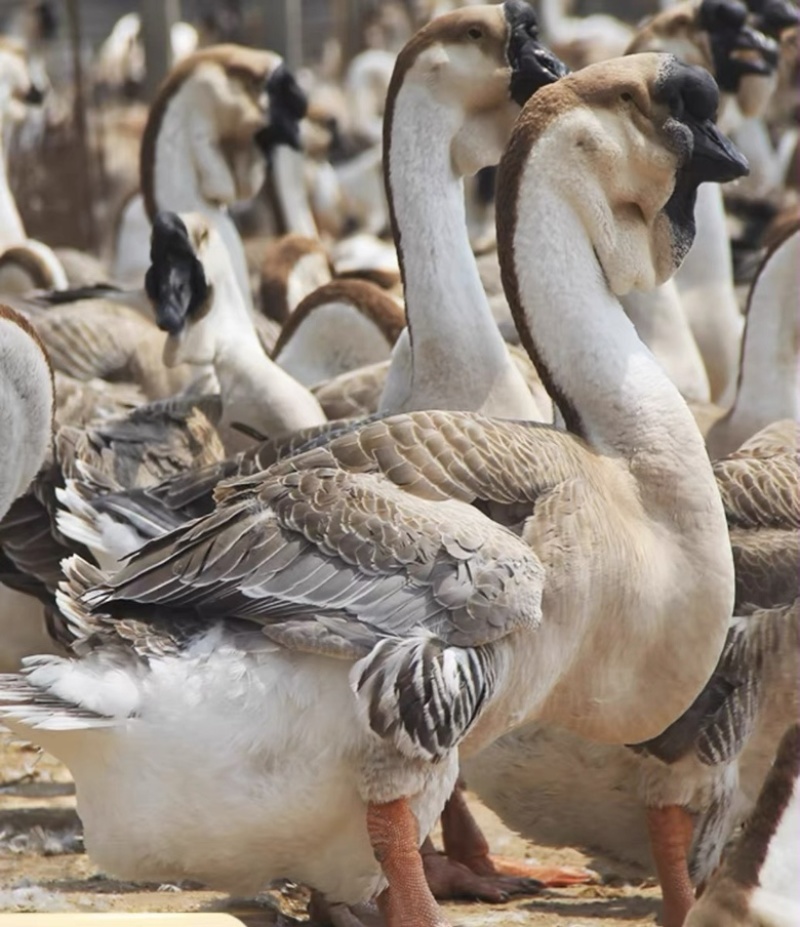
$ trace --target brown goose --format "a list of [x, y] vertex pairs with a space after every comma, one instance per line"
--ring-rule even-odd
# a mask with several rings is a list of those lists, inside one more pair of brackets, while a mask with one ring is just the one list
[[304, 385], [313, 386], [364, 366], [388, 360], [391, 350], [405, 326], [405, 314], [399, 302], [374, 283], [353, 278], [333, 281], [317, 288], [300, 302], [284, 325], [272, 354], [272, 359]]
[[765, 781], [755, 807], [742, 834], [721, 868], [712, 878], [701, 898], [690, 911], [684, 927], [793, 927], [800, 922], [800, 895], [796, 873], [796, 853], [800, 830], [800, 725], [796, 723], [787, 729], [779, 745], [774, 764]]
[[[469, 753], [524, 719], [543, 716], [610, 743], [652, 736], [683, 711], [708, 677], [720, 652], [733, 599], [733, 571], [721, 503], [699, 433], [684, 402], [634, 333], [613, 293], [665, 279], [692, 240], [691, 206], [698, 183], [739, 175], [747, 167], [712, 123], [718, 96], [712, 79], [666, 56], [644, 55], [585, 70], [539, 92], [521, 117], [501, 166], [498, 237], [507, 293], [528, 347], [537, 355], [575, 433], [456, 412], [417, 412], [367, 424], [251, 478], [219, 487], [215, 512], [148, 545], [112, 576], [74, 559], [62, 600], [77, 637], [73, 659], [32, 661], [26, 674], [1, 680], [5, 723], [63, 757], [75, 775], [88, 848], [109, 869], [141, 878], [180, 872], [213, 883], [254, 889], [277, 874], [301, 879], [320, 890], [334, 906], [378, 898], [390, 926], [444, 924], [427, 887], [417, 848], [454, 784], [458, 747]], [[650, 682], [635, 701], [628, 697], [631, 683], [645, 675]], [[476, 59], [466, 52], [458, 65], [467, 79]], [[438, 52], [425, 54], [435, 83]], [[551, 234], [542, 242], [537, 233], [547, 216]], [[561, 266], [573, 270], [566, 290]], [[635, 590], [626, 580], [636, 563]]]

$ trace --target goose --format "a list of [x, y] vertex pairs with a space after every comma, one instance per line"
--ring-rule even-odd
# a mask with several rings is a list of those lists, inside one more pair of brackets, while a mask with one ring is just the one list
[[[67, 285], [66, 274], [55, 253], [44, 243], [28, 239], [14, 196], [9, 186], [7, 156], [4, 146], [0, 140], [0, 254], [13, 247], [19, 260], [20, 253], [29, 253], [28, 263], [44, 267], [55, 288], [64, 289]], [[0, 137], [4, 127], [22, 107], [41, 104], [44, 94], [42, 89], [33, 81], [24, 46], [6, 37], [0, 37]]]
[[[652, 737], [686, 708], [712, 671], [721, 650], [733, 601], [733, 568], [721, 503], [701, 437], [684, 402], [628, 324], [614, 292], [663, 280], [692, 242], [691, 206], [698, 183], [731, 179], [747, 165], [713, 124], [718, 98], [713, 78], [664, 55], [642, 55], [591, 67], [537, 92], [519, 119], [499, 171], [498, 240], [508, 296], [526, 344], [537, 356], [574, 432], [453, 411], [413, 412], [374, 421], [219, 491], [216, 511], [144, 547], [118, 572], [107, 575], [77, 558], [68, 563], [61, 601], [77, 637], [72, 657], [32, 659], [23, 674], [0, 679], [5, 724], [64, 759], [75, 776], [88, 849], [105, 868], [137, 878], [186, 876], [250, 891], [275, 875], [297, 878], [318, 889], [333, 908], [378, 899], [389, 927], [442, 925], [417, 849], [454, 786], [458, 755], [478, 749], [524, 719], [545, 716], [602, 741], [621, 742]], [[458, 55], [459, 82], [476, 81], [474, 53]], [[435, 73], [440, 53], [434, 43], [418, 55]], [[511, 25], [508, 6], [494, 9], [499, 36]], [[637, 589], [619, 595], [635, 561]], [[650, 683], [630, 700], [630, 685], [642, 677]], [[559, 266], [571, 267], [567, 289]]]
[[779, 745], [773, 766], [766, 779], [755, 807], [740, 837], [721, 868], [712, 878], [703, 894], [688, 914], [685, 927], [794, 927], [800, 920], [800, 895], [796, 873], [796, 849], [800, 833], [800, 724], [795, 723], [787, 729]]
[[1, 430], [4, 437], [0, 459], [0, 517], [5, 514], [13, 500], [26, 489], [43, 463], [50, 444], [54, 409], [54, 387], [52, 369], [45, 349], [35, 330], [23, 316], [6, 306], [0, 305], [0, 382], [2, 390]]
[[[131, 12], [120, 17], [99, 49], [94, 69], [95, 82], [106, 92], [130, 94], [143, 84], [145, 75], [145, 53], [141, 37], [141, 17], [137, 12]], [[177, 22], [172, 25], [170, 31], [170, 47], [173, 66], [196, 50], [199, 42], [197, 30], [187, 22]]]
[[[726, 110], [736, 105], [749, 116], [763, 111], [774, 86], [774, 71], [777, 61], [775, 44], [747, 24], [747, 7], [738, 0], [703, 0], [699, 3], [680, 3], [650, 18], [638, 31], [629, 47], [628, 52], [665, 51], [674, 53], [689, 63], [705, 67], [714, 74], [725, 94]], [[710, 400], [730, 404], [735, 381], [742, 329], [742, 319], [733, 284], [733, 271], [721, 193], [718, 187], [709, 185], [699, 190], [696, 217], [698, 232], [694, 245], [674, 279], [673, 314], [675, 331], [683, 336], [669, 352], [680, 359], [686, 327], [679, 318], [682, 313], [688, 323], [703, 360], [708, 378]], [[639, 296], [634, 299], [646, 312], [651, 297]], [[695, 393], [688, 397], [697, 402], [703, 402]]]
[[[463, 764], [468, 786], [511, 827], [537, 843], [584, 846], [649, 868], [654, 857], [662, 882], [668, 927], [681, 924], [691, 899], [690, 869], [695, 882], [705, 878], [738, 809], [730, 804], [735, 796], [751, 803], [757, 794], [783, 728], [796, 716], [800, 613], [797, 598], [797, 564], [800, 557], [800, 523], [798, 426], [792, 421], [770, 424], [730, 456], [713, 463], [716, 480], [725, 510], [736, 571], [736, 595], [730, 639], [714, 677], [690, 711], [653, 745], [650, 761], [620, 747], [592, 743], [554, 724], [532, 724], [504, 737]], [[687, 860], [693, 819], [699, 815], [691, 864]], [[699, 853], [707, 861], [705, 870], [696, 861]]]
[[[408, 327], [395, 344], [385, 386], [378, 407], [380, 411], [426, 409], [468, 409], [494, 415], [541, 420], [548, 418], [549, 406], [540, 409], [511, 357], [494, 320], [471, 249], [465, 215], [463, 177], [497, 162], [507, 131], [493, 125], [480, 126], [485, 88], [464, 99], [462, 106], [477, 128], [469, 137], [457, 127], [461, 112], [441, 106], [454, 91], [435, 92], [427, 82], [426, 70], [415, 66], [430, 40], [439, 34], [441, 17], [419, 32], [398, 56], [387, 96], [384, 125], [384, 168], [387, 199], [402, 278]], [[551, 54], [542, 52], [538, 58], [551, 81], [564, 74], [564, 68]], [[519, 84], [513, 87], [506, 114], [509, 126], [518, 104], [530, 91]], [[535, 19], [526, 4], [514, 1], [505, 7], [521, 20], [527, 16], [535, 29]], [[508, 52], [513, 62], [516, 53], [512, 44]]]
[[300, 382], [310, 387], [349, 371], [388, 359], [393, 346], [405, 326], [405, 314], [400, 304], [380, 287], [366, 280], [346, 279], [333, 281], [317, 288], [300, 302], [284, 325], [272, 354], [272, 359]]
[[301, 300], [319, 287], [331, 281], [332, 273], [327, 250], [319, 239], [295, 234], [288, 234], [268, 241], [260, 256], [259, 281], [261, 311], [282, 325], [288, 319]]
[[[55, 405], [53, 373], [43, 344], [28, 321], [9, 307], [0, 305], [0, 428], [3, 438], [0, 454], [0, 517], [5, 516], [15, 499], [23, 493], [34, 478], [45, 460], [50, 446]], [[54, 653], [55, 647], [41, 619], [41, 608], [26, 597], [0, 584], [0, 636], [3, 644], [0, 656], [0, 668], [7, 670], [18, 668], [20, 655], [33, 652]]]
[[270, 149], [277, 143], [299, 145], [297, 122], [305, 112], [305, 97], [291, 73], [275, 53], [233, 45], [218, 45], [195, 52], [173, 68], [162, 85], [150, 110], [141, 145], [140, 162], [141, 197], [132, 199], [121, 222], [114, 273], [116, 279], [140, 281], [147, 267], [147, 238], [139, 238], [143, 215], [151, 221], [158, 210], [199, 211], [215, 223], [231, 253], [232, 265], [246, 305], [252, 309], [249, 277], [241, 239], [226, 209], [234, 202], [254, 196], [264, 180], [264, 157], [253, 137], [259, 132], [260, 145]]
[[[474, 131], [477, 141], [472, 147], [478, 150], [487, 136], [491, 143], [480, 157], [499, 158], [499, 148], [519, 104], [509, 99], [511, 92], [521, 100], [541, 84], [556, 79], [561, 67], [535, 40], [535, 16], [526, 4], [514, 2], [504, 7], [507, 19], [498, 23], [502, 29], [515, 30], [512, 43], [505, 35], [470, 52], [486, 58], [480, 72], [495, 73], [498, 81], [491, 97], [484, 90], [480, 98], [483, 104], [477, 115], [469, 112], [479, 94], [472, 82], [448, 82], [453, 99], [430, 98], [437, 124], [441, 123], [449, 105], [453, 112], [449, 133], [439, 138], [438, 161], [447, 163], [456, 141], [465, 146]], [[216, 286], [207, 287], [210, 271], [203, 269], [203, 252], [211, 246], [211, 238], [198, 251], [190, 233], [173, 234], [181, 220], [174, 217], [156, 223], [153, 234], [154, 250], [161, 252], [160, 264], [150, 272], [150, 288], [157, 314], [164, 324], [182, 328], [181, 339], [190, 338], [194, 346], [201, 340], [209, 342], [197, 358], [210, 356], [210, 345], [217, 336], [216, 317], [200, 312], [186, 312], [186, 306], [212, 304], [225, 313], [235, 304], [233, 299], [223, 300]], [[420, 83], [414, 66], [418, 56], [432, 46], [442, 50], [439, 70], [446, 76], [459, 64], [460, 45], [474, 46], [478, 43], [468, 35], [470, 27], [493, 36], [498, 29], [497, 12], [480, 8], [444, 17], [430, 24], [400, 55], [395, 93], [408, 74], [409, 83]], [[313, 390], [329, 419], [337, 419], [372, 413], [386, 379], [387, 364], [377, 363], [319, 385]], [[473, 315], [477, 312], [490, 353], [482, 365], [491, 373], [493, 361], [501, 387], [509, 354], [486, 311], [486, 300], [475, 277], [474, 265], [464, 228], [461, 232], [462, 256], [470, 271], [466, 276], [469, 297], [474, 300]], [[254, 414], [268, 415], [268, 411], [249, 404], [228, 419], [245, 423], [250, 431], [275, 437], [289, 428], [287, 416], [270, 428], [270, 422], [254, 421]], [[283, 376], [274, 389], [290, 379], [251, 346], [245, 351], [229, 350], [237, 365], [243, 365], [247, 355], [265, 378], [272, 372]], [[425, 111], [415, 106], [406, 108], [404, 130], [386, 134], [415, 139], [425, 127], [416, 120]], [[464, 226], [463, 197], [458, 193], [459, 177], [450, 177], [452, 215], [447, 228]], [[224, 337], [233, 345], [246, 336], [247, 326], [240, 311], [238, 323], [228, 325]], [[421, 215], [431, 202], [427, 183], [406, 192], [417, 199], [415, 211]], [[439, 282], [434, 292], [425, 295], [426, 305], [434, 304], [438, 293], [452, 300], [452, 279]], [[433, 396], [434, 405], [447, 401], [456, 386], [430, 376], [443, 396]], [[466, 408], [484, 401], [491, 384], [461, 399], [459, 407]], [[502, 410], [507, 418], [520, 413], [520, 404], [512, 391], [506, 390], [494, 399], [509, 398], [512, 404]], [[522, 401], [527, 409], [532, 407], [531, 390], [522, 373], [517, 374], [525, 390]], [[470, 333], [462, 337], [476, 353], [482, 349]], [[115, 546], [105, 553], [120, 557], [124, 552]], [[536, 386], [549, 404], [549, 399], [536, 376]], [[459, 373], [458, 384], [469, 379], [467, 370]], [[533, 370], [529, 358], [522, 352], [528, 371]], [[518, 365], [518, 354], [513, 354], [511, 363]], [[186, 285], [175, 299], [175, 294], [185, 281]], [[313, 427], [317, 422], [308, 421], [304, 427]], [[431, 88], [423, 82], [426, 95]], [[179, 357], [189, 357], [184, 349]], [[125, 548], [125, 556], [135, 546]], [[419, 264], [423, 257], [414, 253]], [[117, 532], [112, 543], [118, 544]], [[179, 359], [176, 353], [169, 362]]]
[[751, 286], [747, 306], [736, 397], [730, 410], [713, 424], [707, 435], [707, 445], [711, 459], [725, 456], [768, 423], [782, 419], [800, 420], [798, 370], [798, 355], [800, 290], [797, 269], [800, 264], [800, 219], [795, 218], [768, 251]]
[[[309, 391], [268, 357], [261, 347], [253, 318], [239, 287], [228, 249], [216, 223], [199, 213], [176, 214], [162, 211], [155, 216], [152, 229], [151, 262], [145, 278], [145, 290], [152, 303], [158, 325], [168, 336], [164, 345], [163, 360], [167, 368], [185, 364], [202, 368], [212, 364], [218, 381], [222, 405], [221, 426], [226, 429], [237, 422], [262, 435], [276, 435], [324, 423], [326, 418], [322, 408]], [[228, 451], [236, 450], [235, 439], [228, 436]]]

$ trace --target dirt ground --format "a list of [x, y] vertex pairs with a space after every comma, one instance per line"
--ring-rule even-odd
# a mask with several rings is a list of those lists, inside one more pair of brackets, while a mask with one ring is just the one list
[[[289, 884], [251, 900], [241, 900], [194, 886], [133, 885], [104, 877], [83, 852], [72, 783], [66, 769], [48, 756], [0, 734], [0, 804], [0, 912], [80, 911], [167, 912], [222, 911], [236, 915], [249, 927], [288, 927], [308, 923], [304, 913], [307, 896], [302, 888]], [[471, 804], [496, 854], [557, 864], [592, 866], [602, 876], [602, 884], [547, 891], [537, 897], [517, 899], [500, 906], [461, 902], [444, 905], [448, 917], [455, 927], [494, 927], [636, 927], [656, 924], [660, 906], [659, 892], [652, 879], [613, 862], [589, 858], [572, 849], [537, 848], [510, 832], [472, 797]]]

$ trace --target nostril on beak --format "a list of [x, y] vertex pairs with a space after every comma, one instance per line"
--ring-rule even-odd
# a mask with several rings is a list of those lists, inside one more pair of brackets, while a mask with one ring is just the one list
[[45, 90], [35, 84], [31, 84], [24, 98], [24, 102], [31, 105], [40, 105], [44, 101], [45, 95]]

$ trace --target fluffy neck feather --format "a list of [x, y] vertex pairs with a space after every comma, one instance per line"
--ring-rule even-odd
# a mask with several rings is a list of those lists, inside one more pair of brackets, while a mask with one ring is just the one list
[[412, 357], [410, 377], [397, 375], [403, 365], [402, 341], [393, 356], [390, 379], [381, 401], [381, 410], [408, 410], [422, 408], [473, 410], [506, 417], [540, 418], [538, 408], [510, 357], [490, 310], [468, 238], [462, 177], [455, 175], [451, 159], [450, 143], [460, 124], [460, 114], [435, 102], [422, 86], [406, 82], [397, 93], [389, 134], [387, 189], [393, 208], [398, 250], [400, 254]]

